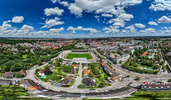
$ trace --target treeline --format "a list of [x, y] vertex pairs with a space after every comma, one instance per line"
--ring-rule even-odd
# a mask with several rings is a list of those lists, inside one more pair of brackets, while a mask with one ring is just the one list
[[[31, 68], [35, 65], [39, 65], [39, 66], [43, 64], [43, 62], [47, 62], [50, 61], [51, 58], [57, 57], [62, 49], [65, 50], [69, 50], [71, 48], [75, 49], [75, 44], [70, 44], [72, 45], [64, 46], [62, 47], [54, 50], [50, 48], [48, 49], [42, 49], [38, 48], [34, 50], [34, 53], [35, 54], [31, 53], [31, 49], [29, 48], [23, 47], [19, 47], [20, 49], [15, 53], [17, 54], [13, 54], [13, 52], [8, 50], [9, 49], [3, 49], [5, 48], [0, 49], [1, 53], [0, 51], [0, 65], [2, 70], [1, 73], [7, 72], [10, 71], [14, 72], [19, 71], [22, 69], [26, 70]], [[27, 58], [23, 58], [23, 55], [27, 56], [25, 57]]]

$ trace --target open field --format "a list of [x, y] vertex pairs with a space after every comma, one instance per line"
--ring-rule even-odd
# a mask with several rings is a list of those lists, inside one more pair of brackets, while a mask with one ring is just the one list
[[68, 59], [78, 58], [82, 58], [93, 59], [93, 57], [89, 54], [91, 53], [69, 53], [68, 56], [67, 54], [65, 58]]

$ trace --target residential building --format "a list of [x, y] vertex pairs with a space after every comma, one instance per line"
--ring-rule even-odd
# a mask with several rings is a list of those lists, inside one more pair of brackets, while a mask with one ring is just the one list
[[77, 64], [76, 63], [73, 65], [74, 69], [78, 68], [77, 67]]
[[40, 76], [49, 75], [51, 73], [52, 73], [50, 69], [49, 68], [45, 68], [39, 71], [38, 72]]
[[24, 75], [26, 75], [26, 71], [22, 69], [21, 71], [20, 69], [20, 73]]
[[73, 77], [75, 75], [76, 71], [75, 69], [71, 69], [71, 71], [69, 72], [67, 76], [69, 76]]
[[71, 81], [72, 79], [73, 78], [68, 76], [66, 77], [59, 82], [60, 83], [64, 86], [68, 85]]
[[92, 78], [84, 78], [83, 81], [84, 85], [89, 86], [96, 86], [95, 80]]
[[88, 77], [88, 75], [90, 71], [88, 69], [84, 69], [84, 77]]
[[1, 76], [8, 78], [13, 78], [14, 77], [14, 73], [12, 72], [6, 72]]
[[10, 80], [0, 80], [0, 84], [3, 85], [12, 85], [12, 81]]

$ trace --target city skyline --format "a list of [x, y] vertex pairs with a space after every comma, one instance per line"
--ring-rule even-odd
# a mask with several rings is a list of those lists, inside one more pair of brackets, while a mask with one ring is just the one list
[[22, 1], [22, 0], [4, 0], [0, 2], [0, 15], [1, 13], [0, 22], [0, 37], [13, 37], [42, 38], [84, 38], [108, 37], [120, 37], [143, 36], [171, 36], [171, 29], [170, 25], [171, 21], [171, 12], [170, 14], [171, 6], [170, 8], [171, 1], [167, 0], [89, 0], [72, 0], [68, 1], [64, 0], [45, 0], [41, 2], [37, 0]]

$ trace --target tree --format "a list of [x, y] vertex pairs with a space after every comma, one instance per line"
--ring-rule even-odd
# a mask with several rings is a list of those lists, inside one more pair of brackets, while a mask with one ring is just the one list
[[140, 77], [136, 77], [135, 80], [140, 80]]
[[156, 65], [153, 65], [153, 69], [158, 69], [158, 65], [154, 64]]
[[72, 68], [71, 66], [64, 66], [63, 69], [64, 72], [70, 72]]
[[114, 64], [117, 64], [117, 61], [113, 61]]
[[171, 79], [169, 79], [168, 82], [171, 82]]
[[119, 62], [121, 65], [122, 61], [122, 60], [120, 60]]
[[6, 65], [2, 65], [1, 67], [4, 71], [8, 71], [8, 67]]
[[55, 75], [52, 75], [51, 79], [54, 80], [58, 80], [62, 78], [60, 75], [59, 75], [53, 74]]
[[161, 60], [160, 65], [163, 65], [164, 63], [164, 61], [162, 61]]
[[126, 78], [130, 78], [129, 74], [128, 76], [127, 74]]
[[91, 71], [88, 75], [88, 77], [93, 78], [94, 76], [92, 72]]
[[94, 75], [99, 75], [100, 71], [97, 67], [94, 67], [92, 71], [93, 71]]

